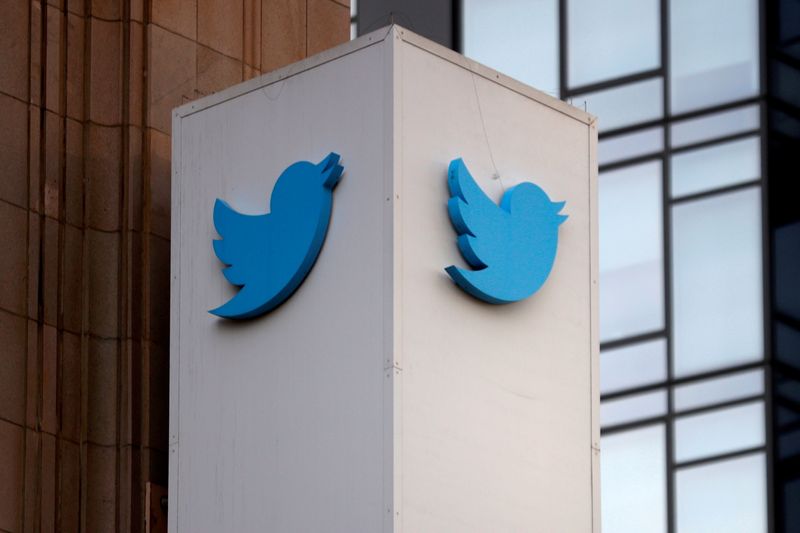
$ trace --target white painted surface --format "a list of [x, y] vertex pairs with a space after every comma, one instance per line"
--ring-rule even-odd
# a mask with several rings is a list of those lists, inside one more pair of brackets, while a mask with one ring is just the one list
[[[396, 471], [400, 476], [402, 531], [537, 531], [584, 532], [592, 530], [592, 404], [592, 309], [591, 228], [594, 209], [589, 187], [595, 176], [589, 156], [595, 133], [585, 123], [464, 68], [416, 46], [407, 44], [399, 47], [396, 56], [401, 72], [398, 104], [400, 169], [395, 181], [399, 196], [396, 262], [399, 273], [395, 296], [401, 302], [396, 324], [399, 340], [401, 418]], [[541, 290], [523, 302], [499, 306], [480, 303], [451, 283], [442, 268], [454, 263], [463, 266], [445, 208], [448, 193], [446, 175], [449, 160], [461, 156], [485, 192], [498, 202], [504, 190], [524, 180], [535, 181], [554, 201], [567, 200], [564, 212], [570, 217], [560, 228], [558, 253], [551, 275]], [[501, 179], [491, 179], [496, 169]]]
[[[332, 50], [180, 108], [174, 119], [172, 341], [170, 462], [170, 531], [599, 531], [597, 456], [597, 355], [595, 221], [596, 131], [588, 115], [396, 27], [375, 32]], [[245, 323], [228, 323], [206, 313], [233, 294], [212, 251], [212, 201], [219, 196], [243, 212], [264, 212], [276, 176], [295, 160], [320, 159], [332, 149], [340, 153], [346, 172], [335, 192], [331, 227], [318, 261], [299, 291], [273, 313]], [[484, 304], [459, 291], [442, 270], [452, 262], [463, 266], [446, 213], [446, 167], [451, 158], [462, 156], [478, 181], [495, 200], [502, 194], [501, 182], [490, 179], [493, 169], [489, 148], [506, 188], [523, 179], [538, 182], [554, 200], [567, 200], [556, 263], [547, 284], [528, 301], [501, 307]]]
[[[345, 57], [176, 119], [180, 154], [176, 157], [178, 221], [173, 240], [179, 276], [174, 282], [173, 374], [172, 413], [175, 418], [170, 470], [177, 472], [170, 485], [171, 530], [184, 532], [311, 531], [381, 531], [384, 519], [384, 477], [390, 474], [391, 449], [384, 446], [385, 389], [390, 383], [384, 372], [385, 309], [392, 290], [383, 277], [392, 246], [382, 222], [387, 205], [384, 190], [390, 176], [384, 173], [384, 111], [390, 96], [384, 85], [385, 48], [372, 46]], [[211, 212], [215, 198], [223, 198], [236, 209], [248, 213], [265, 213], [274, 183], [285, 167], [298, 160], [322, 160], [331, 150], [341, 154], [345, 172], [334, 194], [333, 212], [327, 238], [315, 267], [294, 295], [270, 315], [243, 323], [221, 320], [208, 313], [235, 293], [223, 276], [210, 244], [216, 236]]]

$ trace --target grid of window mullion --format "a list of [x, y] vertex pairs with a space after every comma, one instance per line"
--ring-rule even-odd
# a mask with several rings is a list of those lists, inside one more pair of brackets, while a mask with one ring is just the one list
[[[761, 187], [762, 203], [761, 221], [764, 232], [762, 247], [764, 285], [765, 327], [768, 328], [768, 260], [765, 248], [768, 242], [766, 231], [766, 141], [764, 132], [766, 121], [762, 95], [711, 106], [671, 116], [670, 91], [670, 68], [669, 0], [660, 0], [660, 23], [661, 67], [575, 88], [568, 87], [568, 45], [567, 0], [558, 0], [559, 57], [560, 98], [564, 100], [590, 92], [621, 87], [634, 82], [661, 77], [663, 85], [663, 113], [662, 118], [601, 132], [598, 139], [602, 140], [659, 126], [663, 128], [664, 147], [662, 151], [610, 163], [600, 167], [600, 172], [660, 159], [662, 166], [662, 214], [664, 287], [664, 328], [606, 342], [601, 345], [601, 351], [659, 338], [665, 338], [667, 353], [667, 380], [662, 382], [603, 395], [602, 401], [627, 397], [639, 393], [665, 389], [667, 393], [667, 411], [665, 415], [638, 420], [601, 429], [601, 435], [609, 435], [656, 424], [665, 424], [667, 533], [675, 533], [677, 527], [675, 477], [677, 470], [755, 453], [766, 453], [768, 470], [771, 466], [770, 435], [764, 435], [766, 445], [679, 463], [674, 460], [674, 425], [676, 417], [708, 411], [754, 401], [763, 401], [769, 416], [771, 400], [769, 396], [769, 372], [764, 372], [766, 382], [763, 394], [718, 403], [676, 413], [674, 402], [674, 390], [676, 386], [729, 375], [743, 371], [766, 367], [769, 356], [769, 337], [767, 329], [764, 336], [764, 356], [761, 361], [722, 368], [676, 379], [674, 372], [674, 332], [672, 314], [672, 268], [671, 209], [674, 204], [723, 194], [735, 189], [757, 186]], [[717, 188], [687, 197], [672, 198], [670, 193], [671, 156], [675, 154], [748, 137], [760, 134], [762, 145], [762, 172], [759, 178], [729, 187]], [[762, 106], [761, 122], [758, 129], [706, 140], [672, 149], [670, 124], [750, 105], [755, 103]], [[770, 510], [772, 506], [771, 483], [767, 482], [767, 499]], [[764, 86], [764, 57], [763, 52], [761, 56], [762, 80], [762, 92]], [[773, 531], [772, 516], [768, 513], [768, 531]], [[763, 42], [763, 0], [762, 2], [762, 25], [761, 34]], [[764, 423], [769, 424], [771, 419], [767, 415]]]
[[[663, 415], [645, 417], [627, 422], [612, 425], [601, 428], [601, 435], [608, 435], [627, 431], [640, 428], [658, 423], [667, 423], [671, 418], [681, 418], [681, 417], [712, 412], [718, 410], [747, 404], [760, 401], [765, 402], [767, 398], [765, 393], [755, 395], [751, 395], [715, 403], [696, 408], [688, 409], [679, 412], [667, 413]], [[733, 453], [743, 453], [742, 449], [737, 451], [706, 456], [709, 461]], [[676, 468], [685, 466], [685, 463], [692, 462], [694, 464], [695, 460], [689, 461], [675, 462]]]
[[751, 370], [761, 369], [765, 367], [764, 361], [758, 361], [739, 365], [723, 367], [709, 371], [679, 378], [674, 378], [655, 383], [630, 388], [603, 394], [600, 401], [606, 401], [620, 399], [625, 397], [643, 393], [650, 392], [668, 387], [674, 387], [727, 377], [727, 376]]
[[[753, 130], [700, 142], [675, 149], [671, 148], [669, 125], [674, 121], [667, 115], [664, 121], [665, 148], [662, 154], [648, 154], [631, 159], [604, 165], [601, 171], [619, 168], [640, 163], [644, 160], [662, 159], [662, 199], [664, 243], [664, 281], [665, 329], [613, 341], [613, 345], [603, 344], [603, 349], [635, 344], [651, 338], [666, 338], [667, 347], [668, 381], [625, 390], [602, 396], [602, 400], [617, 399], [665, 388], [667, 392], [667, 412], [664, 416], [648, 418], [602, 429], [601, 434], [606, 435], [630, 430], [658, 423], [666, 423], [666, 447], [668, 514], [669, 518], [668, 531], [674, 531], [677, 518], [675, 511], [675, 474], [678, 469], [709, 463], [767, 450], [766, 446], [723, 454], [681, 463], [674, 460], [674, 424], [676, 417], [692, 413], [709, 411], [756, 400], [763, 400], [768, 409], [766, 394], [753, 397], [747, 397], [705, 407], [678, 415], [674, 408], [674, 387], [680, 384], [710, 379], [706, 374], [679, 379], [674, 378], [673, 359], [673, 329], [671, 307], [672, 297], [671, 274], [672, 263], [671, 226], [671, 209], [673, 205], [708, 197], [713, 197], [737, 190], [758, 186], [763, 188], [765, 177], [762, 168], [762, 176], [757, 179], [678, 198], [671, 198], [669, 192], [671, 168], [670, 159], [673, 154], [715, 145], [760, 134], [762, 129]], [[766, 362], [763, 358], [760, 362], [739, 366], [722, 368], [711, 372], [717, 377], [735, 373], [747, 368], [763, 368]], [[665, 82], [665, 109], [668, 104], [668, 89]], [[634, 131], [646, 128], [641, 124], [628, 129]], [[711, 113], [703, 109], [697, 116]], [[763, 226], [765, 218], [763, 210], [761, 220]]]
[[[602, 401], [622, 398], [645, 392], [667, 389], [667, 413], [663, 416], [647, 418], [602, 429], [600, 434], [607, 435], [644, 427], [656, 423], [664, 423], [666, 443], [668, 532], [674, 533], [677, 521], [675, 502], [675, 473], [679, 469], [713, 462], [767, 450], [766, 446], [707, 457], [700, 460], [679, 463], [674, 460], [674, 423], [677, 416], [683, 416], [688, 413], [676, 413], [674, 407], [674, 388], [678, 385], [732, 374], [746, 369], [761, 368], [765, 367], [765, 358], [755, 363], [720, 368], [707, 373], [675, 379], [673, 365], [672, 276], [671, 210], [674, 205], [756, 186], [763, 188], [765, 180], [762, 162], [762, 176], [756, 179], [673, 199], [670, 194], [671, 158], [673, 154], [686, 152], [758, 135], [763, 139], [763, 125], [758, 129], [710, 139], [675, 148], [671, 148], [670, 125], [678, 120], [674, 117], [669, 116], [669, 93], [668, 80], [665, 75], [664, 88], [664, 116], [662, 120], [641, 123], [599, 135], [601, 140], [646, 129], [654, 124], [664, 127], [664, 148], [662, 152], [646, 154], [600, 166], [601, 172], [659, 159], [662, 163], [662, 194], [665, 328], [603, 343], [601, 351], [635, 344], [655, 338], [665, 338], [667, 345], [667, 381], [616, 392], [602, 397]], [[729, 105], [717, 106], [692, 112], [690, 116], [680, 118], [696, 118], [722, 111], [752, 104], [752, 99]], [[768, 400], [765, 394], [760, 396], [742, 398], [702, 408], [699, 412], [717, 409], [761, 399], [767, 408]], [[762, 210], [761, 223], [765, 222], [765, 211]], [[662, 31], [667, 31], [662, 22]]]
[[759, 453], [764, 453], [767, 451], [767, 447], [763, 445], [743, 449], [732, 452], [723, 453], [697, 459], [676, 463], [674, 467], [673, 473], [679, 470], [715, 463]]
[[[669, 119], [671, 110], [670, 99], [670, 83], [669, 52], [670, 46], [669, 29], [669, 0], [660, 0], [661, 14], [660, 26], [661, 64], [663, 75], [663, 87], [662, 91], [664, 120], [663, 134], [665, 154], [662, 160], [662, 197], [664, 282], [664, 315], [666, 334], [667, 378], [671, 383], [674, 379], [673, 350], [674, 352], [672, 310], [672, 248], [670, 234], [672, 213], [667, 201], [670, 189], [671, 171], [670, 151], [671, 147], [671, 130], [669, 126]], [[674, 447], [674, 386], [667, 386], [667, 418], [665, 430], [666, 475], [667, 515], [667, 533], [675, 533], [677, 521], [676, 510]]]
[[623, 87], [627, 85], [656, 78], [664, 77], [664, 67], [653, 69], [643, 71], [617, 78], [610, 79], [599, 82], [572, 88], [566, 86], [565, 93], [567, 97], [579, 96], [584, 94], [613, 89]]

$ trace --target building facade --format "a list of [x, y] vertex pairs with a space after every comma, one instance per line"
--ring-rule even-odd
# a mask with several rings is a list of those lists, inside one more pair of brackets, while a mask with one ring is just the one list
[[0, 477], [0, 531], [143, 531], [146, 484], [166, 485], [168, 365], [170, 126], [172, 107], [313, 54], [347, 39], [348, 31], [361, 34], [396, 22], [600, 116], [603, 415], [603, 519], [604, 531], [798, 531], [800, 482], [800, 217], [794, 160], [800, 149], [800, 9], [797, 0], [615, 0], [600, 3], [583, 0], [361, 0], [349, 7], [347, 0], [159, 1], [5, 1], [0, 4], [0, 243]]
[[165, 487], [167, 481], [171, 110], [178, 105], [312, 55], [348, 39], [348, 0], [160, 1], [7, 1], [0, 2], [0, 243], [0, 485], [0, 531], [144, 531], [146, 483]]
[[[800, 499], [800, 291], [800, 213], [794, 160], [800, 145], [800, 3], [789, 0], [545, 0], [398, 2], [387, 0], [361, 0], [353, 14], [354, 35], [393, 20], [599, 117], [601, 322], [602, 523], [605, 532], [799, 531], [800, 523], [796, 502]], [[501, 176], [504, 162], [495, 161]]]

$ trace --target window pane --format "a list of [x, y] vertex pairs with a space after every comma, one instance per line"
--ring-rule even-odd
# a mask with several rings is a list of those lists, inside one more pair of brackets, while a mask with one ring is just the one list
[[650, 80], [625, 85], [621, 87], [579, 95], [574, 97], [572, 102], [576, 107], [583, 108], [585, 103], [588, 112], [599, 117], [598, 125], [602, 132], [625, 126], [662, 118], [663, 112], [663, 91], [662, 78], [655, 78]]
[[355, 17], [357, 14], [358, 0], [350, 0], [350, 12], [351, 18]]
[[672, 168], [671, 191], [673, 197], [678, 197], [748, 181], [759, 178], [761, 174], [761, 149], [759, 136], [712, 146], [675, 155], [672, 159]]
[[620, 399], [608, 400], [601, 403], [600, 411], [602, 427], [607, 427], [665, 415], [667, 410], [667, 395], [665, 389], [656, 391], [628, 396]]
[[699, 382], [676, 387], [674, 391], [674, 408], [679, 411], [701, 407], [745, 397], [764, 393], [764, 379], [763, 370], [759, 369], [735, 374], [723, 377], [705, 380]]
[[677, 418], [675, 422], [675, 461], [682, 462], [732, 452], [763, 445], [765, 440], [764, 415], [764, 402], [759, 401], [751, 403]]
[[464, 54], [501, 72], [554, 96], [559, 98], [558, 27], [558, 0], [509, 0], [502, 2], [491, 0], [463, 0], [463, 16]]
[[350, 38], [351, 40], [356, 38], [357, 36], [357, 24], [353, 21], [350, 25]]
[[570, 0], [568, 4], [568, 44], [569, 86], [576, 87], [660, 67], [660, 9], [659, 0], [605, 0], [601, 2], [594, 0]]
[[663, 307], [663, 247], [661, 181], [661, 165], [659, 161], [603, 173], [600, 178], [599, 204], [600, 280], [600, 327], [601, 341], [606, 341], [663, 328]]
[[652, 341], [646, 342], [620, 348], [603, 351], [600, 356], [600, 373], [601, 393], [608, 393], [664, 381], [667, 377], [666, 342], [663, 338]]
[[760, 360], [763, 354], [762, 279], [760, 187], [753, 188], [680, 204], [673, 208], [672, 224], [673, 252], [673, 281], [674, 367], [676, 375], [680, 376]]
[[657, 533], [666, 531], [665, 430], [663, 424], [602, 437], [601, 444], [601, 507], [602, 531], [606, 533], [637, 533], [646, 532]]
[[743, 457], [679, 470], [676, 474], [676, 499], [677, 533], [727, 532], [732, 533], [758, 533], [767, 531], [766, 518], [766, 467], [764, 454], [756, 454]]
[[756, 95], [759, 89], [758, 29], [759, 17], [757, 0], [670, 0], [670, 11], [671, 105], [673, 114], [741, 99]]
[[760, 125], [760, 111], [758, 105], [753, 105], [737, 109], [713, 114], [699, 118], [681, 121], [671, 125], [671, 142], [673, 147], [679, 147], [715, 138], [758, 129]]
[[653, 128], [634, 133], [616, 136], [606, 139], [600, 141], [598, 149], [598, 161], [600, 165], [637, 157], [642, 155], [655, 153], [663, 151], [664, 141], [663, 128]]

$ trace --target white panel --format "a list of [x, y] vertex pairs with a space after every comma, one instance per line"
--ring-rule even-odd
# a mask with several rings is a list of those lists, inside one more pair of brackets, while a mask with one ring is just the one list
[[[495, 82], [495, 73], [486, 72], [490, 79], [464, 69], [457, 55], [441, 50], [452, 63], [412, 46], [401, 47], [400, 127], [401, 149], [398, 213], [398, 283], [402, 402], [401, 487], [404, 531], [590, 531], [592, 527], [592, 417], [590, 400], [592, 388], [591, 293], [586, 281], [592, 278], [590, 229], [594, 209], [590, 193], [594, 164], [588, 159], [596, 138], [588, 123], [565, 114], [573, 110], [561, 102], [521, 87], [515, 92]], [[462, 156], [477, 182], [496, 202], [506, 189], [524, 180], [534, 180], [555, 200], [565, 200], [568, 219], [559, 230], [559, 249], [551, 275], [540, 291], [524, 301], [500, 306], [479, 302], [452, 283], [442, 269], [451, 264], [463, 265], [446, 211], [448, 162]], [[492, 179], [494, 161], [501, 180]]]
[[491, 67], [553, 96], [559, 97], [558, 28], [558, 0], [507, 0], [500, 2], [493, 0], [463, 0], [463, 30], [464, 54]]
[[667, 411], [667, 395], [665, 389], [628, 396], [623, 398], [603, 401], [601, 405], [601, 426], [607, 427], [665, 415]]
[[644, 130], [628, 134], [620, 135], [605, 139], [599, 142], [599, 164], [601, 165], [633, 158], [649, 154], [658, 153], [662, 151], [664, 147], [664, 138], [663, 129], [659, 127]]
[[569, 68], [568, 77], [570, 88], [585, 85], [657, 68], [660, 66], [660, 4], [658, 0], [607, 0], [600, 2], [593, 0], [571, 0], [567, 3], [568, 19], [568, 64]]
[[670, 0], [670, 46], [671, 112], [679, 113], [754, 96], [759, 92], [759, 4], [757, 0]]
[[607, 131], [622, 127], [650, 121], [661, 118], [663, 114], [663, 82], [661, 77], [647, 80], [591, 93], [587, 93], [576, 96], [572, 99], [572, 103], [581, 109], [585, 107], [588, 112], [598, 117], [598, 121], [601, 131]]
[[757, 129], [760, 125], [760, 109], [758, 105], [748, 106], [673, 123], [671, 127], [671, 142], [673, 147], [679, 147], [716, 138]]
[[639, 343], [629, 346], [603, 351], [600, 358], [601, 372], [601, 393], [605, 394], [639, 386], [662, 382], [667, 378], [667, 352], [665, 339], [657, 339], [652, 341]]
[[601, 443], [602, 451], [601, 480], [602, 502], [602, 530], [606, 533], [657, 533], [666, 532], [667, 518], [666, 503], [666, 444], [665, 429], [663, 425], [655, 425], [644, 428], [618, 433], [603, 437]]
[[676, 499], [677, 533], [699, 533], [716, 532], [739, 533], [765, 533], [767, 528], [766, 463], [764, 454], [756, 454], [748, 456], [680, 470], [676, 473]]
[[764, 403], [760, 401], [677, 418], [675, 422], [675, 461], [682, 462], [732, 452], [763, 445], [765, 437], [764, 431]]
[[599, 208], [600, 220], [600, 329], [602, 342], [662, 329], [664, 322], [663, 287], [663, 224], [661, 191], [662, 183], [660, 160], [602, 173], [600, 180]]
[[[170, 531], [460, 531], [599, 531], [599, 393], [597, 346], [596, 128], [590, 116], [395, 26], [367, 35], [320, 55], [182, 107], [176, 116], [174, 156], [170, 475]], [[331, 149], [341, 153], [345, 172], [335, 192], [331, 226], [317, 263], [295, 294], [267, 316], [244, 322], [222, 322], [206, 312], [233, 294], [210, 247], [215, 236], [210, 209], [218, 196], [243, 212], [265, 212], [276, 177], [292, 161], [323, 158]], [[461, 260], [447, 213], [447, 164], [461, 155], [483, 188], [494, 198], [521, 180], [535, 180], [556, 200], [566, 200], [569, 219], [561, 231], [557, 262], [546, 285], [529, 300], [505, 306], [484, 305], [454, 286], [442, 269]], [[502, 179], [491, 179], [494, 161]]]
[[674, 198], [757, 179], [761, 176], [761, 141], [758, 136], [743, 139], [677, 154], [672, 157], [671, 176], [671, 193]]
[[759, 360], [763, 357], [763, 334], [762, 269], [760, 188], [753, 188], [674, 206], [672, 218], [673, 280], [674, 368], [677, 376], [681, 376]]
[[696, 408], [764, 393], [764, 370], [758, 369], [717, 378], [706, 380], [676, 387], [674, 391], [674, 408], [679, 411]]
[[[177, 382], [171, 391], [173, 415], [179, 411], [171, 456], [170, 514], [175, 532], [253, 531], [382, 531], [387, 500], [384, 485], [391, 454], [385, 439], [385, 321], [391, 317], [385, 303], [391, 294], [382, 266], [392, 246], [381, 223], [384, 217], [385, 113], [391, 102], [384, 85], [385, 51], [376, 45], [308, 69], [288, 67], [294, 75], [264, 86], [262, 79], [249, 81], [250, 90], [231, 89], [240, 96], [213, 95], [218, 103], [193, 114], [191, 103], [176, 120], [180, 137], [179, 156], [175, 159], [177, 220], [172, 242], [178, 266], [173, 285], [178, 319], [173, 330], [172, 371]], [[345, 172], [334, 194], [333, 213], [326, 242], [313, 269], [294, 295], [269, 315], [243, 322], [224, 321], [208, 313], [235, 293], [221, 274], [221, 265], [212, 252], [212, 240], [217, 237], [211, 218], [214, 198], [223, 198], [241, 212], [266, 213], [274, 181], [289, 164], [299, 160], [320, 160], [332, 149], [341, 154]]]

